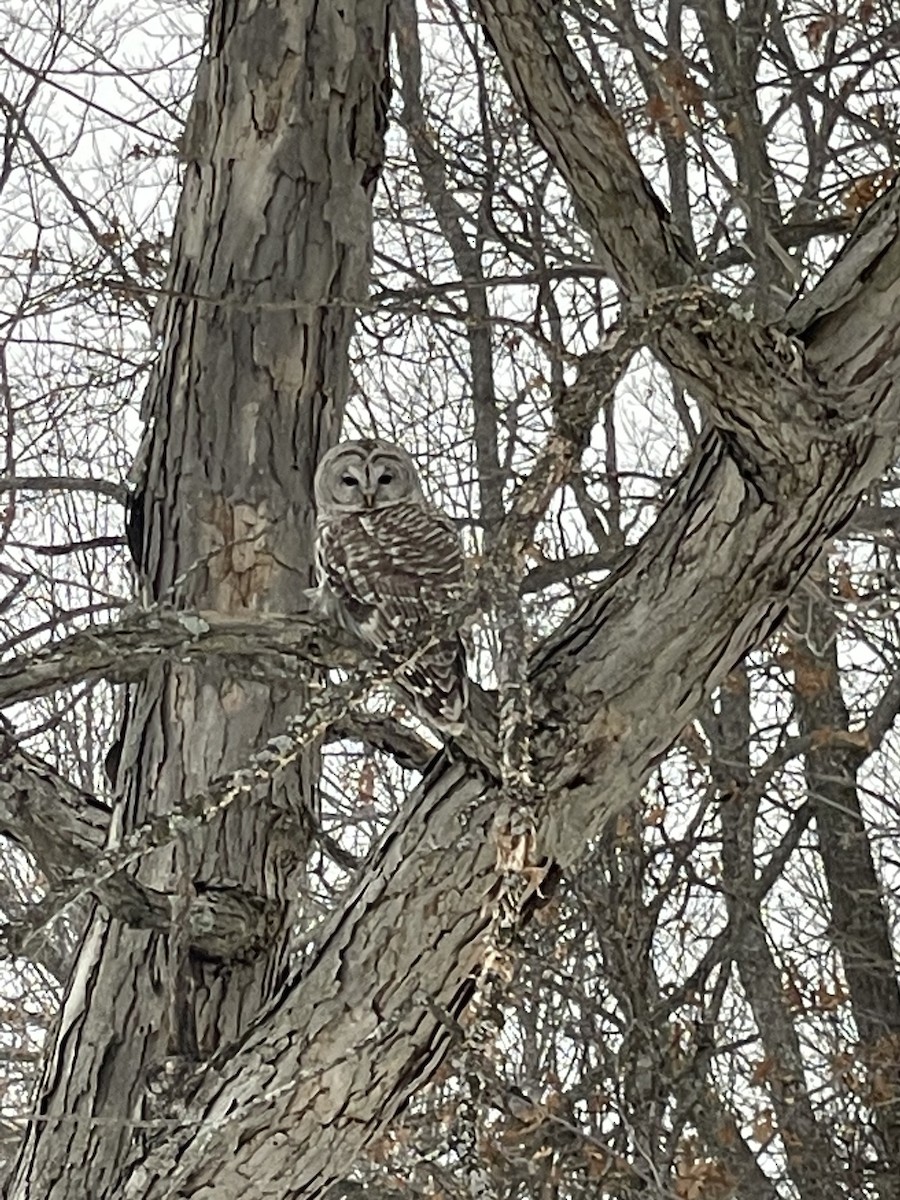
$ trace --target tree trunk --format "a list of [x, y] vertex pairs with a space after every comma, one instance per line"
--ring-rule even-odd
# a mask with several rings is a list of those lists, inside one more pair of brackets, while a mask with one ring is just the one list
[[[650, 533], [531, 659], [536, 791], [522, 876], [538, 878], [551, 861], [568, 866], [616, 809], [629, 802], [703, 702], [745, 652], [767, 637], [828, 537], [845, 524], [864, 490], [891, 462], [900, 401], [893, 368], [900, 332], [899, 192], [879, 202], [822, 284], [793, 310], [789, 330], [765, 327], [703, 289], [685, 289], [690, 271], [618, 128], [595, 98], [548, 0], [483, 0], [479, 3], [519, 101], [569, 183], [602, 257], [647, 325], [636, 326], [705, 402], [712, 418]], [[171, 1200], [319, 1197], [434, 1071], [459, 1034], [457, 1023], [490, 956], [485, 941], [498, 893], [498, 828], [510, 815], [497, 780], [454, 748], [436, 761], [374, 852], [341, 911], [330, 920], [302, 972], [278, 985], [284, 938], [263, 963], [219, 965], [192, 956], [178, 919], [169, 945], [96, 918], [69, 996], [42, 1110], [127, 1119], [139, 1106], [142, 1081], [103, 1026], [120, 1021], [131, 1053], [157, 1065], [171, 1050], [214, 1055], [175, 1091], [185, 1104], [182, 1123], [157, 1130], [149, 1147], [135, 1146], [120, 1170], [127, 1135], [110, 1125], [35, 1123], [13, 1195]], [[280, 589], [291, 566], [298, 587], [309, 533], [309, 506], [282, 501], [287, 479], [263, 491], [257, 466], [275, 478], [287, 433], [310, 465], [338, 406], [315, 372], [341, 349], [326, 310], [301, 327], [297, 359], [275, 356], [265, 313], [255, 325], [243, 307], [176, 301], [170, 306], [148, 458], [144, 568], [154, 596], [197, 605], [209, 594], [222, 609], [284, 604]], [[210, 668], [159, 673], [135, 698], [123, 823], [127, 826], [248, 752], [281, 698], [228, 680]], [[302, 814], [303, 781], [253, 814], [236, 810], [201, 841], [164, 855], [145, 881], [177, 891], [179, 876], [258, 888], [276, 876], [286, 887], [297, 860], [279, 856], [277, 813]], [[323, 211], [333, 214], [328, 163], [307, 160], [347, 125], [348, 79], [334, 85], [335, 125], [308, 124], [287, 155], [271, 155], [265, 132], [277, 118], [259, 104], [243, 123], [228, 116], [244, 75], [215, 68], [204, 86], [233, 141], [215, 158], [228, 180], [240, 173], [240, 142], [249, 137], [273, 170], [272, 189], [320, 168]], [[183, 209], [180, 240], [207, 264], [203, 281], [173, 272], [176, 293], [267, 292], [276, 261], [260, 252], [256, 289], [216, 255], [237, 214], [268, 213], [251, 172], [233, 185], [227, 208], [209, 204], [199, 220]], [[346, 26], [315, 11], [324, 28], [304, 69], [317, 80]], [[297, 287], [332, 277], [318, 257], [334, 231], [327, 220]], [[245, 430], [254, 432], [252, 460], [235, 466], [236, 484], [225, 478], [215, 456], [230, 464]], [[259, 9], [268, 47], [299, 42]], [[220, 53], [257, 43], [238, 26], [215, 22], [226, 29]], [[277, 86], [261, 67], [245, 81], [266, 91], [279, 115]], [[260, 410], [258, 369], [281, 401]], [[232, 417], [209, 430], [199, 419], [215, 404]], [[372, 181], [371, 160], [353, 185]], [[181, 1016], [195, 1017], [184, 1038]]]
[[790, 652], [794, 665], [797, 713], [801, 734], [810, 738], [814, 748], [806, 756], [806, 784], [815, 814], [819, 845], [831, 907], [830, 936], [841, 957], [859, 1041], [857, 1055], [864, 1070], [884, 1165], [876, 1184], [882, 1200], [900, 1199], [900, 1106], [900, 995], [889, 922], [862, 809], [857, 776], [870, 752], [865, 735], [851, 731], [849, 714], [842, 694], [838, 664], [838, 625], [832, 605], [827, 565], [823, 559], [805, 604], [796, 600], [794, 610], [806, 635], [795, 640]]
[[[215, 0], [207, 50], [183, 146], [186, 168], [165, 298], [157, 315], [163, 349], [144, 404], [147, 427], [135, 505], [145, 594], [151, 602], [231, 613], [293, 611], [309, 583], [314, 519], [310, 484], [319, 455], [335, 441], [348, 386], [348, 347], [356, 307], [366, 295], [371, 245], [371, 196], [382, 161], [387, 91], [387, 1], [365, 0], [341, 6], [282, 0], [259, 6]], [[307, 755], [296, 772], [273, 788], [263, 804], [234, 805], [210, 824], [140, 862], [140, 883], [170, 896], [172, 928], [167, 935], [130, 928], [98, 906], [92, 915], [69, 986], [56, 1035], [9, 1195], [57, 1200], [120, 1196], [122, 1158], [157, 1114], [153, 1101], [184, 1068], [242, 1035], [285, 978], [315, 782], [315, 755]], [[303, 687], [249, 682], [212, 658], [201, 665], [157, 665], [130, 697], [119, 776], [121, 795], [113, 820], [113, 838], [170, 809], [221, 772], [237, 767], [303, 703]], [[271, 944], [237, 961], [208, 956], [190, 942], [191, 902], [211, 889], [231, 891], [271, 908]]]
[[726, 685], [720, 691], [718, 716], [710, 719], [717, 733], [713, 746], [712, 772], [721, 796], [722, 863], [729, 920], [736, 929], [734, 958], [740, 981], [755, 1021], [768, 1069], [765, 1079], [791, 1177], [802, 1200], [839, 1200], [843, 1193], [830, 1141], [817, 1120], [806, 1078], [801, 1042], [791, 1014], [779, 964], [772, 952], [756, 896], [756, 864], [754, 845], [759, 798], [752, 795], [750, 686], [745, 669], [739, 668], [730, 674]]
[[[191, 1124], [163, 1139], [134, 1169], [125, 1196], [133, 1200], [204, 1197], [212, 1187], [220, 1200], [239, 1200], [251, 1180], [259, 1197], [321, 1197], [344, 1165], [373, 1140], [416, 1088], [429, 1079], [454, 1042], [454, 1022], [471, 997], [485, 952], [484, 936], [497, 886], [495, 825], [503, 816], [503, 792], [481, 770], [447, 758], [437, 761], [383, 839], [342, 911], [335, 915], [301, 977], [291, 980], [240, 1045], [194, 1079], [188, 1101]], [[625, 568], [604, 583], [532, 660], [538, 726], [536, 771], [546, 790], [534, 813], [537, 832], [535, 862], [572, 863], [606, 819], [633, 795], [706, 697], [747, 649], [766, 637], [783, 610], [788, 589], [810, 567], [826, 537], [847, 518], [875, 460], [881, 470], [889, 447], [860, 446], [852, 429], [842, 445], [811, 447], [809, 472], [793, 496], [773, 506], [742, 476], [716, 434], [702, 439], [671, 501]], [[856, 327], [848, 309], [844, 330], [852, 342]]]

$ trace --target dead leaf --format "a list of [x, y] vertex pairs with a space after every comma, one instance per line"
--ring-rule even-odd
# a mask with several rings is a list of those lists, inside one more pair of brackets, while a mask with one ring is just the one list
[[838, 594], [843, 598], [847, 600], [854, 601], [859, 598], [859, 594], [852, 582], [851, 577], [851, 569], [850, 564], [845, 561], [839, 561], [835, 567], [835, 577]]
[[495, 830], [496, 859], [495, 868], [500, 874], [505, 872], [522, 874], [534, 863], [535, 835], [533, 828], [514, 830], [508, 826]]
[[590, 1143], [585, 1143], [582, 1147], [582, 1151], [587, 1163], [587, 1172], [588, 1178], [599, 1179], [605, 1176], [610, 1168], [610, 1156], [600, 1148]]
[[825, 15], [809, 23], [806, 27], [804, 33], [810, 49], [814, 50], [818, 50], [826, 33], [832, 28], [835, 22], [835, 17], [829, 15]]
[[833, 990], [830, 990], [824, 982], [820, 982], [816, 989], [816, 1007], [823, 1012], [829, 1012], [837, 1010], [848, 999], [848, 992], [839, 980], [835, 980]]
[[756, 1063], [750, 1077], [751, 1084], [758, 1086], [765, 1084], [772, 1074], [777, 1065], [777, 1061], [772, 1055], [768, 1055]]
[[829, 688], [832, 681], [831, 670], [826, 666], [821, 667], [816, 665], [809, 659], [804, 658], [798, 655], [794, 667], [794, 688], [801, 697], [810, 699], [823, 695]]
[[361, 768], [357, 788], [357, 804], [368, 807], [375, 803], [375, 766], [371, 759], [366, 759]]
[[724, 1164], [717, 1159], [695, 1156], [692, 1142], [686, 1143], [676, 1167], [675, 1194], [682, 1200], [724, 1200], [733, 1195], [734, 1181]]
[[616, 838], [622, 840], [626, 840], [632, 835], [632, 824], [629, 816], [625, 813], [621, 813], [617, 816], [616, 823]]
[[777, 1132], [774, 1117], [773, 1109], [765, 1109], [756, 1114], [752, 1124], [752, 1135], [755, 1140], [764, 1146], [770, 1142]]
[[726, 1147], [736, 1145], [738, 1136], [733, 1121], [724, 1121], [716, 1128], [715, 1135], [716, 1139], [719, 1144]]
[[860, 214], [871, 205], [878, 196], [886, 189], [896, 176], [896, 168], [890, 167], [883, 170], [862, 176], [853, 183], [842, 193], [841, 202], [845, 213], [849, 216]]

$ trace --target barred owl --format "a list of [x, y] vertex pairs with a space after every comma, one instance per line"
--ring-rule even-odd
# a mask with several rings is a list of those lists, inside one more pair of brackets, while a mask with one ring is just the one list
[[462, 593], [464, 566], [460, 539], [449, 517], [426, 502], [413, 460], [401, 448], [379, 440], [344, 441], [325, 454], [314, 478], [317, 513], [316, 563], [319, 587], [313, 594], [315, 608], [373, 647], [387, 667], [398, 670], [394, 681], [419, 714], [445, 733], [459, 734], [467, 698], [467, 680], [463, 647], [459, 634], [447, 635], [447, 622]]

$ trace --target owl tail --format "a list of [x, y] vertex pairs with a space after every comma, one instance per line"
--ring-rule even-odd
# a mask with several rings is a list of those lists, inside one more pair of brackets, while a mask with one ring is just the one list
[[466, 671], [465, 653], [461, 640], [458, 636], [433, 646], [417, 657], [414, 663], [397, 676], [398, 687], [417, 715], [435, 728], [452, 736], [460, 735], [464, 727], [464, 712], [468, 703], [468, 679]]

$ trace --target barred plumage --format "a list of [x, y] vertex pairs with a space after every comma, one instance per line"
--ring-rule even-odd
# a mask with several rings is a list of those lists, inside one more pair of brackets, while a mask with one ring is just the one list
[[447, 635], [447, 623], [460, 601], [465, 577], [461, 542], [450, 518], [426, 502], [414, 463], [402, 448], [377, 440], [343, 442], [324, 456], [316, 474], [318, 605], [348, 630], [374, 648], [388, 667], [401, 667], [396, 677], [399, 688], [423, 718], [447, 733], [460, 733], [467, 695], [464, 649], [458, 634]]

